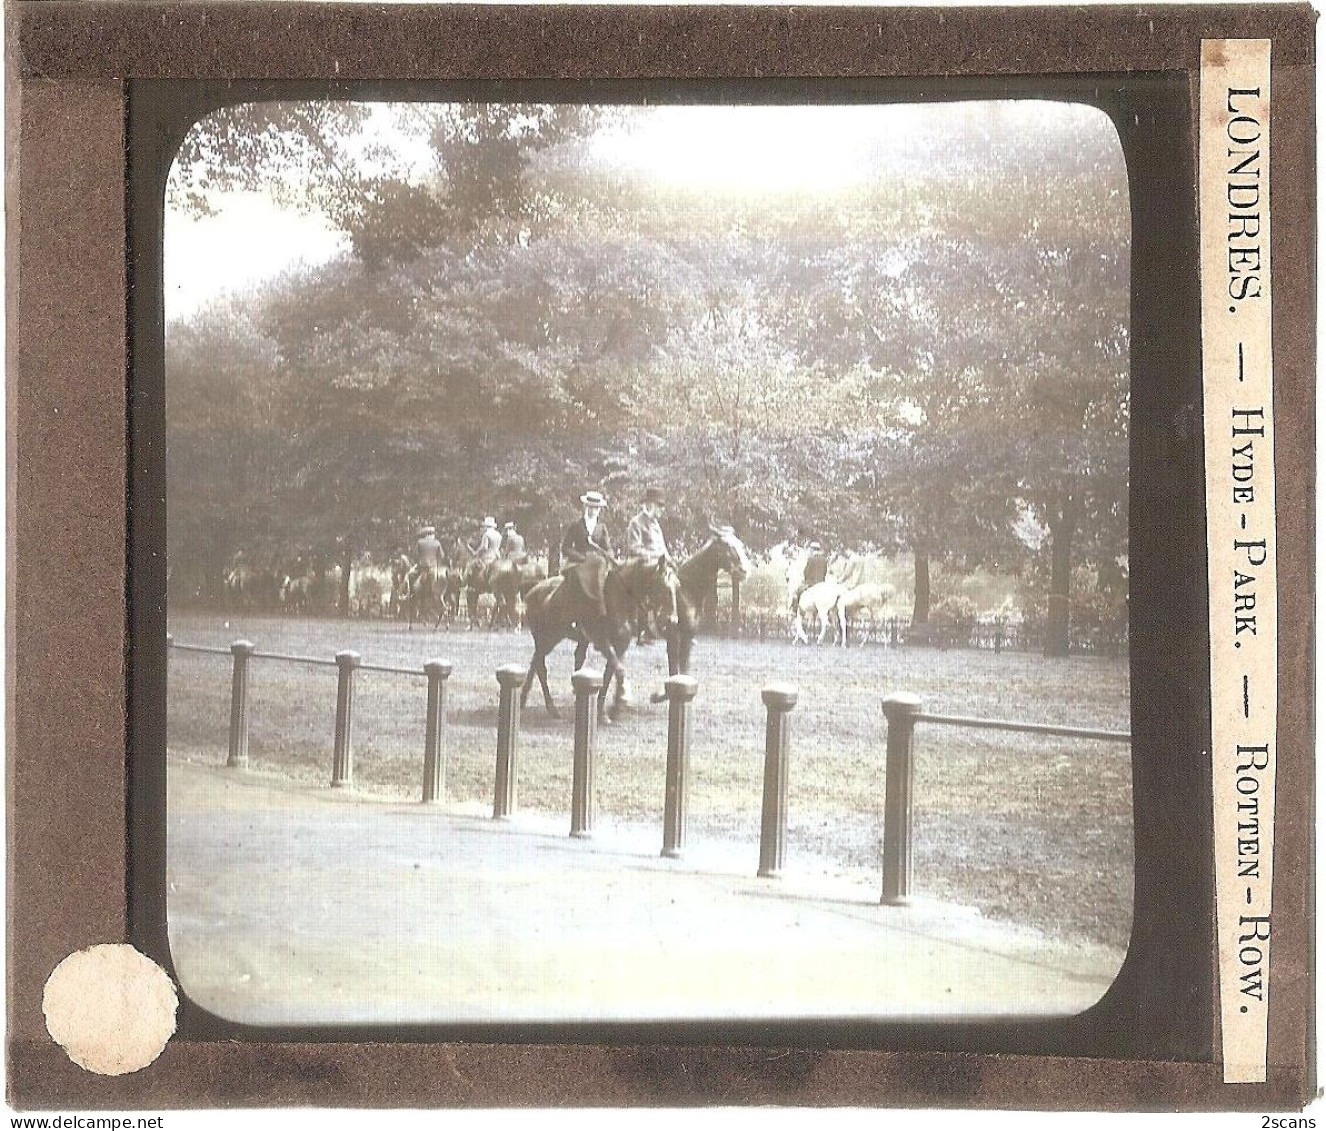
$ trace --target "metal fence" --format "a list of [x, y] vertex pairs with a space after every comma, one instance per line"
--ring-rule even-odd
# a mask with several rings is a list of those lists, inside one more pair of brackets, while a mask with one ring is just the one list
[[[248, 768], [249, 672], [252, 661], [273, 661], [336, 669], [338, 673], [330, 787], [347, 789], [354, 785], [354, 730], [356, 683], [359, 672], [375, 672], [404, 677], [424, 677], [427, 683], [421, 800], [441, 803], [446, 793], [446, 684], [454, 668], [449, 661], [434, 658], [415, 668], [365, 663], [357, 651], [340, 651], [333, 659], [259, 651], [251, 641], [237, 640], [226, 649], [177, 642], [167, 636], [168, 650], [232, 657], [227, 767], [240, 770]], [[918, 696], [899, 692], [882, 700], [886, 729], [885, 790], [881, 903], [906, 904], [912, 894], [914, 735], [919, 724], [980, 729], [1128, 744], [1130, 733], [1074, 727], [925, 713]], [[777, 877], [783, 869], [788, 825], [788, 771], [792, 748], [790, 717], [799, 697], [796, 685], [776, 682], [760, 692], [767, 715], [758, 876]], [[668, 719], [662, 856], [673, 858], [683, 855], [686, 839], [690, 769], [691, 708], [699, 684], [687, 675], [667, 680]], [[574, 673], [575, 709], [570, 835], [592, 836], [597, 808], [596, 769], [596, 703], [605, 673], [588, 667]], [[496, 670], [499, 701], [492, 797], [494, 819], [508, 819], [518, 810], [520, 694], [526, 671], [523, 665], [504, 665]]]
[[918, 723], [1118, 743], [1131, 743], [1131, 733], [1082, 728], [924, 713], [920, 697], [907, 693], [896, 693], [883, 700], [882, 707], [886, 720], [885, 800], [882, 903], [905, 905], [912, 895], [914, 736]]

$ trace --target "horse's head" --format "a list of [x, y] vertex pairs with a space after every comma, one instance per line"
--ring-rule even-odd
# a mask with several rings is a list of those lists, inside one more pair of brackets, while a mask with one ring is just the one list
[[742, 581], [754, 570], [747, 550], [731, 526], [722, 526], [710, 525], [711, 544], [715, 546], [721, 555], [720, 568], [726, 571], [737, 581]]

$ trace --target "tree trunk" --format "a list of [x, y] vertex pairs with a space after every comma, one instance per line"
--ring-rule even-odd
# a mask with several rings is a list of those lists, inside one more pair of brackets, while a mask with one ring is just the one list
[[354, 557], [353, 552], [346, 551], [343, 561], [343, 570], [340, 583], [339, 604], [340, 612], [343, 617], [349, 617], [351, 613], [350, 604], [351, 574]]
[[1069, 607], [1072, 570], [1071, 550], [1077, 522], [1077, 501], [1072, 491], [1067, 490], [1061, 495], [1057, 515], [1052, 511], [1050, 517], [1051, 581], [1049, 597], [1045, 654], [1050, 657], [1062, 657], [1069, 655], [1070, 637], [1070, 624]]
[[715, 628], [718, 596], [717, 577], [716, 572], [701, 598], [700, 622], [705, 629], [711, 631]]
[[916, 548], [914, 552], [914, 603], [912, 621], [914, 625], [928, 624], [931, 601], [930, 568], [928, 552]]
[[226, 576], [233, 553], [230, 535], [230, 526], [228, 522], [221, 521], [214, 524], [206, 537], [206, 561], [204, 569], [204, 597], [209, 603], [220, 604], [226, 597]]

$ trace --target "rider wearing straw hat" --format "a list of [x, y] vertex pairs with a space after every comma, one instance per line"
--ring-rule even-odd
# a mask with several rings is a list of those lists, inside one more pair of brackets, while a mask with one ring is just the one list
[[604, 566], [612, 560], [611, 538], [600, 516], [608, 502], [600, 492], [591, 490], [580, 497], [583, 510], [582, 516], [565, 529], [560, 548], [563, 575], [570, 581], [579, 585], [587, 597], [595, 604], [600, 615], [607, 617], [602, 584], [607, 573]]
[[496, 561], [500, 554], [502, 540], [497, 528], [496, 518], [487, 515], [483, 520], [479, 537], [474, 549], [475, 558], [481, 562], [488, 563]]

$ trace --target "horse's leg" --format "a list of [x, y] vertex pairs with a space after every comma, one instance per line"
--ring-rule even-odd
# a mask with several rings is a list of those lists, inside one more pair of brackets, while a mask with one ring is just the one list
[[[606, 659], [602, 685], [598, 694], [598, 717], [600, 722], [613, 722], [619, 715], [624, 694], [624, 680], [625, 670], [617, 651], [610, 640], [606, 640], [596, 646]], [[614, 697], [611, 708], [607, 708], [607, 693], [610, 682], [614, 688]]]
[[560, 718], [560, 712], [555, 706], [549, 684], [546, 662], [546, 651], [538, 657], [538, 675], [547, 710], [553, 717]]
[[[669, 677], [680, 673], [679, 660], [679, 639], [681, 631], [680, 625], [667, 631], [665, 638]], [[653, 705], [667, 700], [666, 691], [658, 691], [651, 694], [649, 701]]]
[[535, 653], [521, 691], [521, 708], [525, 705], [534, 680], [537, 675], [547, 712], [554, 718], [560, 717], [552, 696], [548, 681], [546, 662], [547, 649], [540, 643], [536, 642]]
[[[609, 713], [611, 718], [615, 720], [618, 716], [626, 700], [626, 672], [623, 658], [633, 639], [633, 635], [628, 635], [621, 639], [615, 650], [614, 698]], [[606, 695], [606, 672], [604, 691]]]
[[522, 709], [526, 706], [529, 694], [537, 673], [540, 656], [537, 645], [531, 659], [526, 676], [522, 684], [519, 703]]

